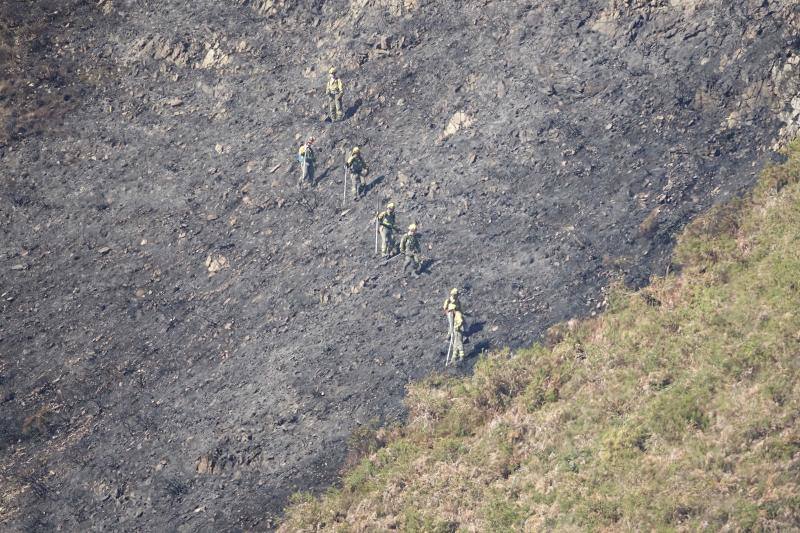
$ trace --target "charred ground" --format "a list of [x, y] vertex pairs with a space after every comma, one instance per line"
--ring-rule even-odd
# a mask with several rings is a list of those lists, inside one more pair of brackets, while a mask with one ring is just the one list
[[[308, 2], [7, 1], [2, 10], [2, 93], [2, 293], [0, 473], [3, 485], [0, 520], [19, 530], [130, 530], [267, 528], [293, 490], [325, 488], [342, 464], [348, 435], [358, 424], [401, 417], [404, 385], [442, 366], [443, 325], [437, 309], [449, 286], [463, 286], [471, 321], [471, 351], [527, 344], [551, 323], [597, 310], [610, 278], [637, 284], [666, 267], [674, 235], [695, 213], [750, 186], [763, 155], [753, 149], [789, 137], [798, 127], [798, 12], [789, 2], [415, 2], [323, 1]], [[399, 259], [382, 266], [373, 256], [371, 214], [387, 199], [396, 200], [401, 224], [419, 220], [433, 265], [420, 279], [402, 280]], [[353, 144], [362, 145], [375, 182], [366, 199], [341, 214], [342, 160]], [[321, 87], [329, 64], [339, 65], [346, 85], [348, 116], [343, 124], [322, 123]], [[319, 183], [298, 193], [293, 158], [301, 135], [318, 136]], [[228, 266], [209, 276], [206, 259], [226, 258]]]

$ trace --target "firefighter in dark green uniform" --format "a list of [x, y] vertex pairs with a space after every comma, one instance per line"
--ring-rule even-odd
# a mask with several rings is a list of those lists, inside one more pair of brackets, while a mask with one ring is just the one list
[[299, 149], [298, 154], [298, 160], [301, 165], [301, 178], [298, 184], [300, 188], [306, 183], [314, 183], [315, 163], [315, 154], [312, 146], [315, 140], [314, 137], [310, 137]]
[[458, 364], [464, 360], [465, 355], [463, 342], [464, 326], [464, 322], [462, 312], [459, 310], [453, 310], [452, 344], [451, 357], [451, 362], [454, 364]]
[[353, 147], [351, 154], [347, 160], [346, 165], [350, 172], [352, 179], [352, 190], [355, 199], [359, 199], [364, 195], [366, 188], [366, 181], [365, 176], [370, 172], [363, 158], [359, 147]]
[[395, 221], [395, 203], [389, 202], [386, 207], [386, 210], [376, 215], [378, 223], [379, 231], [382, 240], [381, 245], [381, 253], [383, 257], [387, 257], [395, 253], [394, 232], [397, 228]]
[[417, 232], [417, 225], [413, 222], [408, 228], [408, 232], [404, 234], [400, 241], [400, 253], [404, 254], [405, 258], [403, 268], [404, 274], [410, 265], [414, 276], [419, 275], [422, 265], [421, 249]]

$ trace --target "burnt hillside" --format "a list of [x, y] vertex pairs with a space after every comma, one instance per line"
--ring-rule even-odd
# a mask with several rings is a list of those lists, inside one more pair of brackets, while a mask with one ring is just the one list
[[[348, 434], [360, 423], [401, 418], [404, 384], [442, 367], [445, 329], [438, 307], [450, 286], [465, 287], [471, 352], [530, 343], [549, 324], [603, 308], [602, 288], [620, 277], [635, 286], [666, 268], [675, 233], [706, 207], [748, 189], [767, 154], [753, 150], [787, 140], [799, 127], [800, 16], [794, 2], [568, 0], [556, 3], [508, 1], [167, 1], [127, 0], [10, 2], [1, 6], [0, 165], [2, 172], [2, 328], [0, 332], [0, 473], [3, 490], [0, 520], [19, 530], [174, 530], [267, 528], [295, 489], [324, 490], [343, 462]], [[418, 220], [431, 267], [420, 279], [402, 279], [400, 259], [384, 265], [373, 256], [372, 213], [390, 198], [397, 203], [400, 224]], [[343, 159], [353, 144], [362, 146], [374, 180], [366, 199], [341, 209]], [[347, 120], [323, 123], [323, 90], [328, 66], [338, 65], [346, 87]], [[317, 136], [318, 184], [298, 193], [295, 153], [302, 137]]]

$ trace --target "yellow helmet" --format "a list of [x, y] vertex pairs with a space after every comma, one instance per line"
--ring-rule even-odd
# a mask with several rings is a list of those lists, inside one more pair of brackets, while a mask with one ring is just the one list
[[352, 153], [355, 154], [360, 153], [360, 148], [356, 146], [352, 149]]
[[457, 288], [453, 288], [452, 290], [451, 288], [450, 294], [451, 296], [455, 296], [458, 295], [459, 292]]
[[336, 67], [330, 67], [328, 71], [330, 75], [336, 74], [337, 70]]
[[387, 207], [388, 210], [393, 210], [395, 208], [395, 204], [393, 202], [389, 202], [386, 207]]
[[417, 225], [414, 223], [413, 223], [409, 225], [408, 228], [409, 231], [413, 232], [417, 230]]

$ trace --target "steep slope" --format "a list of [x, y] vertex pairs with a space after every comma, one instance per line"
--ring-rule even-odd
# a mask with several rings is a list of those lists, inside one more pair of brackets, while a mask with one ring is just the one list
[[549, 332], [550, 346], [493, 354], [477, 363], [474, 376], [462, 379], [435, 377], [409, 388], [409, 423], [381, 436], [363, 434], [360, 446], [381, 446], [348, 473], [340, 487], [320, 500], [298, 497], [283, 530], [406, 531], [695, 530], [794, 530], [799, 524], [800, 454], [800, 367], [797, 356], [800, 327], [798, 279], [800, 268], [800, 141], [793, 144], [788, 163], [768, 170], [754, 195], [703, 215], [683, 232], [675, 256], [683, 271], [657, 280], [639, 292], [615, 291], [609, 310], [597, 318], [555, 327]]
[[[5, 493], [0, 518], [17, 529], [126, 530], [267, 527], [293, 490], [325, 488], [343, 462], [349, 432], [373, 419], [398, 420], [405, 384], [441, 367], [443, 346], [438, 304], [449, 286], [463, 286], [471, 315], [471, 352], [527, 343], [552, 323], [603, 307], [601, 288], [617, 277], [638, 285], [667, 266], [673, 236], [694, 214], [751, 186], [762, 153], [752, 147], [778, 143], [797, 127], [798, 15], [793, 2], [620, 2], [571, 0], [550, 5], [526, 2], [232, 1], [70, 1], [5, 2], [3, 63], [13, 75], [3, 87], [2, 202], [3, 228], [0, 469]], [[401, 280], [399, 260], [382, 267], [372, 255], [371, 214], [390, 197], [398, 203], [401, 223], [419, 220], [433, 265], [419, 280]], [[366, 200], [341, 213], [341, 161], [352, 144], [362, 145], [376, 181]], [[321, 87], [329, 64], [339, 64], [348, 88], [349, 119], [340, 124], [322, 123]], [[310, 191], [297, 192], [293, 155], [302, 136], [318, 136], [321, 181]], [[471, 125], [447, 135], [447, 124], [460, 112]], [[205, 261], [225, 256], [227, 267], [210, 276]]]

